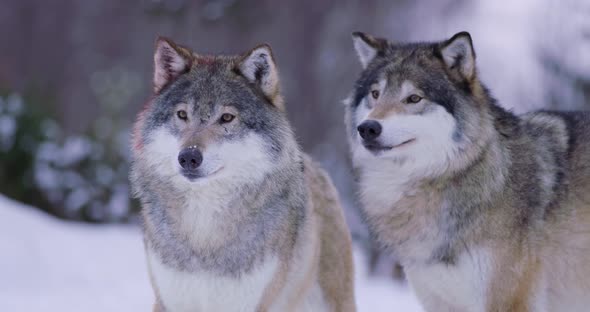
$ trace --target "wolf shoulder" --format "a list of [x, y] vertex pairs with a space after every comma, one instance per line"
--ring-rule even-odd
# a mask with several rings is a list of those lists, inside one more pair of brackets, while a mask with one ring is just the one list
[[586, 145], [590, 146], [590, 143], [584, 142], [584, 138], [590, 134], [590, 111], [571, 111], [567, 112], [549, 111], [535, 111], [521, 116], [522, 123], [523, 127], [529, 134], [534, 136], [538, 139], [551, 140], [546, 143], [559, 147], [570, 149]]
[[[523, 128], [529, 136], [534, 138], [539, 147], [555, 154], [558, 154], [564, 158], [563, 165], [573, 178], [583, 174], [590, 174], [590, 141], [586, 138], [590, 138], [590, 111], [573, 111], [567, 112], [545, 111], [539, 111], [526, 114], [521, 117]], [[590, 176], [586, 181], [577, 179], [574, 182], [590, 186]]]

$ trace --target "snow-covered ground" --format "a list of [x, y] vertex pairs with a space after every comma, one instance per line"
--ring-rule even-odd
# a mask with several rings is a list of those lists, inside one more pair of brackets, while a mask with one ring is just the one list
[[[38, 210], [13, 201], [0, 195], [0, 311], [26, 312], [31, 311], [88, 311], [150, 311], [153, 299], [146, 270], [141, 236], [138, 228], [127, 226], [99, 226], [68, 223], [48, 216]], [[359, 251], [355, 252], [357, 305], [359, 311], [421, 311], [415, 298], [407, 286], [396, 284], [390, 280], [368, 277], [364, 258]]]

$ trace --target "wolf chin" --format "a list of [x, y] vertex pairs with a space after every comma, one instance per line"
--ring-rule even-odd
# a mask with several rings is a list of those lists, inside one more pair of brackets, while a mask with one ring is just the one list
[[270, 47], [264, 44], [238, 56], [209, 56], [199, 55], [165, 38], [159, 38], [156, 44], [154, 60], [154, 95], [138, 117], [133, 137], [131, 182], [135, 196], [141, 200], [144, 238], [151, 281], [156, 297], [154, 311], [354, 311], [353, 274], [350, 237], [335, 190], [326, 173], [301, 152], [287, 119], [279, 88], [278, 72]]
[[359, 33], [353, 33], [353, 39], [363, 70], [350, 97], [345, 101], [347, 130], [364, 213], [372, 231], [385, 248], [395, 254], [405, 268], [409, 281], [427, 311], [586, 311], [590, 305], [590, 146], [584, 140], [590, 136], [590, 114], [582, 112], [536, 112], [518, 116], [498, 106], [478, 77], [472, 39], [468, 33], [462, 32], [443, 42], [397, 43]]

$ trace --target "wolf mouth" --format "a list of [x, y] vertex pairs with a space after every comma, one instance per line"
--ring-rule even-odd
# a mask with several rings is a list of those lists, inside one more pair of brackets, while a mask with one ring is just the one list
[[212, 172], [204, 175], [202, 174], [192, 172], [184, 171], [186, 170], [181, 171], [182, 175], [192, 182], [199, 179], [208, 178], [216, 174], [223, 169], [223, 166], [221, 166]]
[[376, 142], [363, 142], [363, 146], [368, 150], [375, 153], [378, 152], [386, 151], [406, 145], [416, 140], [414, 139], [409, 139], [399, 144], [390, 146], [384, 146]]

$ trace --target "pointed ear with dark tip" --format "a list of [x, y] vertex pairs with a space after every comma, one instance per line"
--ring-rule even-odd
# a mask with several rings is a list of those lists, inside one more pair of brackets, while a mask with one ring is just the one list
[[476, 74], [475, 55], [470, 34], [467, 32], [461, 32], [456, 34], [451, 38], [443, 43], [440, 51], [445, 63], [449, 69], [458, 71], [461, 76], [468, 80], [472, 80]]
[[190, 69], [192, 62], [192, 57], [191, 52], [187, 49], [177, 45], [169, 39], [163, 37], [159, 37], [156, 42], [156, 45], [154, 57], [154, 77], [153, 75], [154, 92], [158, 93], [168, 84], [173, 81], [179, 76], [185, 73]]
[[283, 107], [282, 99], [280, 93], [280, 86], [277, 66], [276, 66], [270, 46], [266, 44], [262, 44], [253, 49], [249, 52], [245, 54], [238, 64], [238, 69], [243, 76], [249, 81], [258, 87], [269, 100], [276, 106], [282, 109]]
[[354, 46], [357, 53], [360, 61], [364, 70], [368, 65], [377, 55], [383, 48], [384, 44], [384, 40], [376, 38], [361, 32], [354, 32], [352, 35]]

